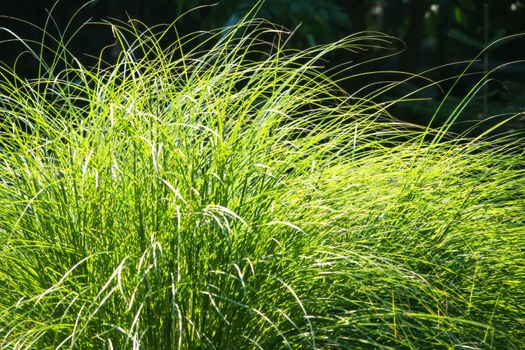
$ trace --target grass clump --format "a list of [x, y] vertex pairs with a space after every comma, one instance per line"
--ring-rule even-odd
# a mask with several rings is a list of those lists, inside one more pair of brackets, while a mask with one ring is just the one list
[[41, 78], [26, 82], [5, 66], [1, 88], [0, 209], [0, 348], [7, 349], [103, 348], [108, 349], [204, 349], [523, 348], [525, 336], [525, 301], [524, 156], [515, 142], [508, 138], [444, 139], [445, 130], [415, 127], [388, 117], [384, 105], [346, 94], [319, 66], [323, 56], [337, 49], [357, 50], [388, 45], [391, 37], [367, 32], [300, 53], [283, 48], [286, 33], [263, 21], [249, 21], [208, 35], [201, 46], [185, 51], [186, 44], [202, 34], [181, 38], [171, 47], [161, 50], [159, 42], [173, 27], [154, 35], [152, 28], [139, 33], [137, 26], [112, 26], [122, 50], [115, 65], [86, 68], [61, 45], [54, 62], [42, 66]]

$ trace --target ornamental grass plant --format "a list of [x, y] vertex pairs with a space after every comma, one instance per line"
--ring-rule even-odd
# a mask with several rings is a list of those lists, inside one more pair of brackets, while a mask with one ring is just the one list
[[[394, 39], [381, 33], [361, 33], [301, 52], [286, 48], [287, 31], [262, 20], [244, 20], [233, 27], [181, 37], [166, 49], [159, 43], [176, 28], [145, 28], [135, 24], [110, 23], [121, 51], [115, 64], [86, 67], [67, 51], [66, 40], [58, 37], [53, 61], [42, 62], [39, 78], [25, 81], [7, 66], [1, 66], [0, 113], [0, 349], [388, 349], [398, 348], [519, 349], [525, 348], [525, 166], [523, 149], [512, 135], [448, 136], [449, 128], [470, 99], [470, 93], [442, 128], [419, 127], [397, 120], [386, 111], [393, 102], [377, 103], [374, 98], [403, 82], [386, 82], [357, 97], [341, 89], [334, 74], [352, 76], [352, 65], [324, 71], [322, 58], [337, 50], [357, 51], [388, 46]], [[38, 61], [46, 47], [26, 43], [28, 51]]]

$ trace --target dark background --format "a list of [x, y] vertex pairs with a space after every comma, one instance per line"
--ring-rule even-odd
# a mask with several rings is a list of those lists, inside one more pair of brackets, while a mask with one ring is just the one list
[[[387, 59], [373, 62], [361, 69], [370, 70], [398, 70], [416, 73], [454, 62], [474, 59], [481, 50], [490, 43], [506, 36], [525, 32], [525, 1], [480, 0], [266, 0], [257, 15], [292, 29], [298, 28], [288, 47], [301, 48], [333, 41], [350, 34], [365, 30], [377, 30], [399, 38], [404, 42], [398, 45], [399, 54]], [[48, 23], [47, 31], [54, 36], [67, 28], [68, 37], [84, 22], [113, 18], [122, 20], [137, 19], [148, 25], [173, 22], [179, 15], [197, 6], [217, 3], [191, 12], [178, 21], [177, 28], [182, 34], [202, 30], [212, 29], [236, 23], [257, 2], [253, 0], [97, 0], [87, 4], [72, 21], [73, 16], [86, 1], [80, 0], [64, 0], [57, 3], [52, 13], [53, 21]], [[498, 114], [525, 112], [525, 63], [521, 62], [501, 68], [493, 75], [494, 79], [481, 90], [471, 102], [457, 131], [461, 131], [476, 122]], [[55, 1], [39, 0], [4, 1], [0, 2], [0, 27], [7, 28], [23, 39], [41, 41], [41, 32], [30, 23], [42, 28]], [[483, 72], [505, 63], [525, 59], [525, 36], [509, 40], [480, 57], [471, 70], [480, 74], [464, 78], [454, 90], [444, 106], [438, 123], [442, 123], [449, 113], [481, 77]], [[440, 87], [427, 89], [417, 96], [429, 99], [415, 103], [401, 103], [390, 111], [398, 118], [426, 125], [451, 84], [443, 83]], [[69, 44], [69, 49], [88, 64], [95, 62], [89, 55], [97, 55], [102, 48], [113, 43], [114, 38], [108, 27], [97, 25], [86, 25]], [[1, 30], [0, 63], [12, 67], [15, 63], [19, 75], [29, 79], [38, 75], [36, 62], [27, 55], [20, 55], [24, 48], [7, 30]], [[439, 80], [459, 74], [466, 66], [460, 63], [444, 67], [428, 74], [432, 79]], [[332, 65], [351, 60], [364, 60], [386, 54], [370, 51], [354, 57], [339, 55], [329, 58]], [[394, 99], [425, 84], [415, 80], [380, 98]], [[341, 84], [350, 92], [357, 90], [369, 81], [351, 79]], [[522, 129], [525, 124], [523, 115], [507, 125], [507, 129]], [[491, 118], [484, 128], [496, 122], [499, 118]]]

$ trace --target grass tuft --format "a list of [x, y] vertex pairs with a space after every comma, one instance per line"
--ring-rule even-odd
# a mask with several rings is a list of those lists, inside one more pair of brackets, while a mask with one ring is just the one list
[[[1, 66], [0, 115], [0, 349], [234, 349], [485, 348], [518, 349], [525, 347], [525, 220], [524, 152], [511, 137], [446, 138], [448, 123], [442, 130], [412, 126], [388, 116], [385, 105], [344, 93], [331, 74], [322, 73], [322, 59], [336, 50], [356, 51], [389, 46], [394, 39], [381, 33], [360, 33], [326, 45], [299, 52], [285, 48], [287, 33], [266, 21], [246, 20], [233, 27], [179, 38], [173, 45], [163, 50], [159, 42], [175, 29], [140, 28], [136, 25], [110, 24], [121, 49], [116, 64], [85, 67], [68, 52], [62, 37], [53, 63], [42, 64], [39, 79], [23, 80], [10, 67]], [[378, 92], [396, 87], [389, 81]]]

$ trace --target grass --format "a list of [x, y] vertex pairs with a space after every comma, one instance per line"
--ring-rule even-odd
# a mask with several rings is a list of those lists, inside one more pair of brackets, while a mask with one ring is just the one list
[[[323, 57], [336, 50], [357, 51], [389, 45], [393, 38], [377, 33], [362, 33], [299, 53], [285, 48], [286, 33], [268, 22], [248, 21], [216, 32], [183, 37], [165, 50], [159, 43], [174, 27], [159, 32], [130, 25], [111, 24], [122, 51], [116, 64], [86, 67], [68, 53], [60, 38], [53, 63], [42, 63], [40, 79], [26, 81], [5, 65], [1, 69], [4, 80], [0, 89], [0, 260], [0, 349], [311, 349], [408, 348], [519, 349], [525, 347], [525, 221], [524, 153], [511, 135], [447, 138], [447, 124], [441, 129], [423, 128], [401, 122], [386, 114], [387, 103], [375, 104], [370, 97], [397, 86], [388, 82], [361, 99], [344, 92], [321, 66]], [[198, 36], [202, 46], [186, 49]]]

